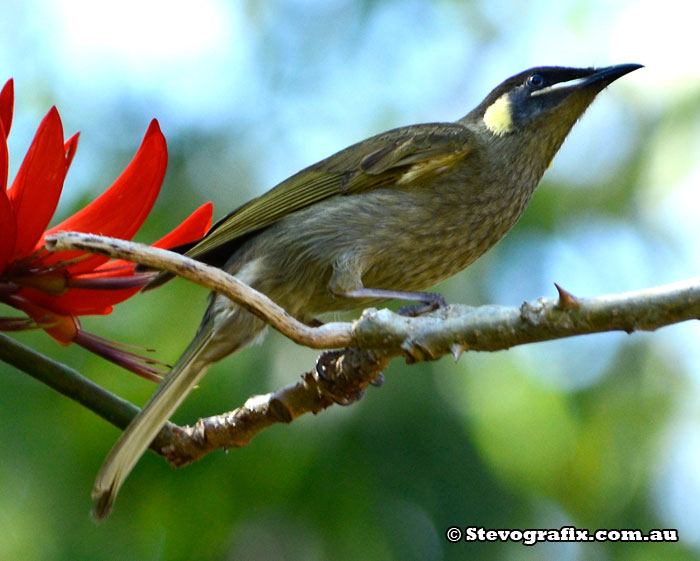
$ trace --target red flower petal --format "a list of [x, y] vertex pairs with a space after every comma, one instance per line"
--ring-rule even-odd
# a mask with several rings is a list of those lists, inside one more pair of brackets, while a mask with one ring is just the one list
[[[204, 236], [211, 227], [213, 208], [213, 203], [207, 202], [194, 211], [191, 215], [172, 231], [151, 245], [154, 247], [167, 249], [194, 241]], [[133, 269], [135, 263], [121, 259], [108, 262], [96, 268], [94, 272], [98, 273], [102, 271], [125, 266], [129, 266]]]
[[13, 80], [9, 79], [0, 92], [0, 189], [5, 190], [7, 185], [8, 171], [8, 153], [6, 141], [10, 131], [12, 121], [14, 96], [13, 87]]
[[77, 334], [80, 326], [79, 320], [69, 315], [56, 314], [32, 301], [26, 299], [17, 293], [8, 297], [8, 301], [12, 306], [23, 311], [31, 318], [35, 321], [52, 337], [60, 343], [66, 345], [70, 344]]
[[19, 293], [23, 298], [32, 302], [51, 312], [62, 315], [105, 315], [111, 313], [112, 305], [127, 299], [139, 291], [139, 288], [114, 290], [95, 290], [75, 288], [60, 296], [52, 296], [28, 287], [23, 287]]
[[6, 136], [4, 130], [3, 124], [0, 120], [0, 191], [5, 192], [6, 190], [8, 175], [8, 164], [9, 160]]
[[72, 343], [80, 329], [80, 323], [78, 319], [72, 316], [56, 315], [52, 315], [51, 318], [53, 325], [50, 327], [45, 327], [43, 330], [62, 345], [68, 345]]
[[[167, 166], [167, 150], [165, 138], [160, 130], [157, 120], [153, 119], [136, 154], [126, 169], [107, 191], [86, 207], [64, 221], [48, 230], [44, 236], [61, 231], [77, 231], [115, 237], [130, 240], [140, 227], [149, 213], [159, 192]], [[94, 255], [66, 268], [72, 274], [89, 271], [108, 260], [104, 257]], [[69, 260], [85, 254], [81, 252], [58, 252], [46, 258], [43, 263], [50, 264], [62, 260]], [[43, 246], [43, 236], [36, 248]]]
[[[22, 289], [22, 293], [26, 298], [41, 304], [45, 308], [61, 314], [86, 315], [102, 315], [110, 313], [112, 306], [129, 298], [140, 290], [141, 286], [133, 288], [123, 289], [94, 289], [72, 288], [65, 294], [58, 296], [52, 296], [27, 287]], [[171, 247], [193, 241], [203, 236], [211, 226], [213, 206], [209, 201], [197, 209], [184, 221], [171, 232], [152, 245], [156, 247]], [[94, 273], [81, 276], [80, 278], [128, 277], [133, 276], [134, 264], [123, 260], [114, 260], [103, 264], [94, 269]]]
[[5, 139], [9, 135], [12, 121], [14, 97], [13, 84], [13, 80], [9, 79], [0, 92], [0, 122], [4, 130]]
[[64, 146], [65, 154], [65, 170], [67, 174], [67, 172], [71, 164], [77, 148], [79, 135], [81, 133], [75, 133], [69, 140], [65, 142]]
[[157, 120], [153, 119], [137, 152], [131, 162], [112, 186], [93, 202], [47, 232], [52, 234], [60, 230], [93, 233], [130, 239], [140, 227], [149, 213], [160, 189], [167, 165], [167, 150], [165, 138], [160, 130]]
[[7, 191], [9, 199], [12, 204], [19, 228], [13, 258], [22, 258], [31, 252], [48, 224], [56, 208], [65, 176], [65, 156], [62, 125], [59, 114], [54, 106], [49, 112], [42, 122], [19, 170], [11, 188]]
[[193, 213], [171, 232], [152, 244], [153, 247], [164, 248], [170, 248], [190, 242], [194, 241], [204, 236], [211, 227], [213, 208], [213, 203], [207, 202], [194, 211]]
[[16, 219], [10, 202], [5, 192], [0, 189], [0, 272], [1, 274], [13, 254], [16, 240]]

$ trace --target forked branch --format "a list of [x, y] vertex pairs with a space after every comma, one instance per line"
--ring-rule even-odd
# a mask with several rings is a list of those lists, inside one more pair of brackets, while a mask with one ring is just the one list
[[[269, 299], [221, 270], [171, 252], [121, 240], [80, 233], [63, 233], [47, 238], [46, 245], [51, 250], [82, 250], [127, 260], [158, 269], [166, 270], [221, 293], [262, 318], [276, 329], [297, 343], [318, 349], [345, 348], [341, 351], [323, 353], [314, 370], [303, 374], [300, 381], [270, 394], [252, 397], [241, 407], [231, 412], [200, 420], [192, 428], [167, 424], [151, 446], [175, 465], [186, 464], [215, 449], [244, 446], [260, 431], [277, 422], [289, 422], [307, 412], [316, 413], [334, 403], [349, 403], [360, 397], [368, 385], [381, 381], [381, 371], [395, 357], [404, 356], [408, 362], [433, 360], [450, 353], [457, 359], [465, 351], [496, 351], [523, 344], [598, 332], [650, 330], [691, 319], [700, 319], [700, 278], [632, 292], [588, 298], [577, 298], [558, 286], [559, 297], [526, 302], [519, 307], [452, 305], [418, 318], [403, 317], [388, 310], [368, 309], [353, 323], [334, 322], [313, 328], [300, 323]], [[105, 414], [91, 405], [91, 409], [107, 419]]]

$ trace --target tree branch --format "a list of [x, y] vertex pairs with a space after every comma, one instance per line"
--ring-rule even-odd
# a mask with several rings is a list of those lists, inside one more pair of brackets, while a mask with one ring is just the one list
[[109, 392], [71, 368], [47, 357], [5, 335], [0, 333], [0, 360], [12, 365], [69, 398], [96, 412], [111, 423], [120, 428], [124, 429], [139, 410], [136, 406]]
[[244, 446], [260, 431], [277, 422], [289, 422], [307, 412], [317, 413], [334, 403], [348, 404], [360, 398], [368, 385], [381, 382], [381, 371], [395, 357], [404, 356], [408, 362], [433, 360], [450, 353], [457, 360], [463, 351], [492, 351], [506, 349], [516, 345], [599, 332], [649, 330], [691, 319], [700, 319], [700, 277], [660, 287], [592, 298], [577, 298], [558, 286], [559, 298], [525, 302], [519, 307], [490, 306], [472, 307], [461, 305], [447, 306], [427, 315], [415, 318], [404, 317], [387, 310], [366, 309], [354, 323], [331, 323], [313, 328], [300, 323], [266, 297], [220, 270], [167, 251], [114, 239], [80, 233], [63, 233], [46, 239], [48, 249], [90, 251], [169, 271], [220, 292], [262, 318], [293, 341], [315, 348], [351, 347], [340, 351], [323, 353], [317, 362], [316, 371], [308, 372], [296, 383], [269, 394], [251, 397], [243, 406], [229, 413], [199, 420], [194, 427], [178, 427], [169, 423], [161, 432], [152, 447], [175, 465], [184, 465], [215, 449]]
[[381, 373], [391, 360], [386, 354], [354, 348], [350, 348], [343, 351], [327, 352], [320, 356], [315, 370], [303, 374], [300, 381], [268, 394], [250, 397], [242, 406], [230, 412], [198, 420], [194, 426], [177, 427], [161, 432], [155, 444], [161, 446], [156, 450], [175, 466], [182, 466], [197, 460], [214, 450], [245, 446], [261, 431], [276, 423], [289, 423], [301, 415], [308, 413], [316, 414], [334, 404], [348, 405], [360, 399], [369, 385], [381, 385], [383, 379]]
[[[0, 360], [17, 368], [65, 396], [79, 403], [120, 429], [125, 429], [139, 411], [138, 407], [89, 380], [73, 369], [47, 357], [5, 335], [0, 332]], [[172, 423], [168, 422], [157, 438], [151, 445], [151, 449], [159, 453], [162, 447], [167, 445], [176, 426]]]

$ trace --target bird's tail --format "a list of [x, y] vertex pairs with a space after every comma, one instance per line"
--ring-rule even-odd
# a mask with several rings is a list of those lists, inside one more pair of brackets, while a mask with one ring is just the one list
[[[211, 364], [242, 347], [250, 341], [256, 333], [249, 329], [237, 330], [234, 326], [227, 334], [223, 353], [222, 329], [214, 329], [214, 321], [204, 323], [191, 343], [148, 401], [122, 434], [107, 456], [97, 475], [92, 494], [94, 502], [93, 515], [99, 521], [109, 514], [116, 496], [123, 482], [162, 427], [206, 372]], [[239, 319], [250, 314], [239, 308], [232, 315]], [[249, 322], [243, 321], [248, 328], [252, 327]], [[239, 338], [236, 342], [236, 330], [239, 334]], [[262, 330], [262, 324], [257, 331]]]

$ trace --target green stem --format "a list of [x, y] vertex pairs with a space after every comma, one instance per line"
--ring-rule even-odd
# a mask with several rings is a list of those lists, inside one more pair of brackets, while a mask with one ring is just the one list
[[22, 371], [69, 398], [79, 403], [119, 428], [124, 429], [139, 410], [136, 406], [104, 389], [68, 366], [55, 361], [43, 355], [5, 335], [0, 332], [0, 359]]

